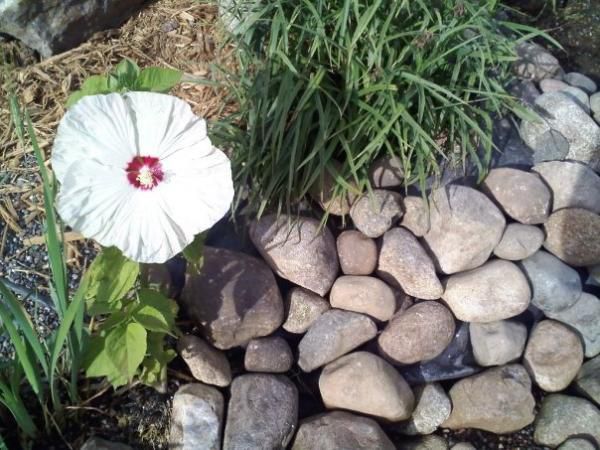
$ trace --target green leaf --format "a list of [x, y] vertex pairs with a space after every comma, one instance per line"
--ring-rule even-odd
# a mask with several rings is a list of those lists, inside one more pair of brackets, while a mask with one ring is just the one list
[[68, 99], [66, 105], [67, 109], [73, 105], [83, 97], [88, 95], [105, 94], [111, 92], [108, 82], [108, 77], [101, 75], [94, 75], [86, 79], [79, 90], [71, 94]]
[[135, 322], [121, 324], [106, 333], [105, 350], [112, 363], [127, 380], [131, 380], [135, 374], [145, 355], [147, 347], [146, 339], [147, 335], [146, 331], [143, 326]]
[[149, 91], [166, 93], [172, 89], [176, 84], [180, 82], [182, 76], [182, 72], [174, 69], [155, 67], [150, 67], [142, 70], [137, 79], [136, 85], [136, 89], [144, 91]]
[[203, 263], [203, 256], [204, 244], [206, 236], [206, 233], [201, 233], [196, 235], [192, 243], [189, 244], [182, 252], [184, 256], [188, 263], [188, 272], [191, 269], [192, 272], [199, 273], [202, 267]]
[[120, 301], [134, 287], [139, 271], [139, 264], [126, 258], [118, 249], [112, 247], [103, 249], [101, 253], [97, 256], [89, 268], [87, 273], [90, 278], [89, 286], [85, 294], [87, 301], [88, 312], [93, 315], [106, 313], [119, 310], [122, 306]]
[[131, 90], [135, 89], [137, 79], [140, 74], [140, 70], [137, 64], [133, 61], [127, 58], [125, 58], [113, 69], [112, 74], [116, 76], [118, 80], [121, 87], [127, 88]]
[[140, 374], [140, 381], [149, 386], [157, 388], [166, 380], [166, 370], [168, 363], [176, 357], [176, 352], [171, 349], [165, 349], [164, 342], [164, 334], [151, 332], [148, 335], [148, 354], [142, 364], [142, 370]]
[[133, 315], [133, 319], [150, 331], [172, 334], [175, 326], [175, 316], [177, 307], [176, 303], [159, 292], [148, 289], [143, 289], [138, 293], [139, 297], [140, 305]]

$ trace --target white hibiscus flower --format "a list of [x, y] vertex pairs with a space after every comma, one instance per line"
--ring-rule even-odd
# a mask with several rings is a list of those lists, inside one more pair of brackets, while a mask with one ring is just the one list
[[162, 263], [176, 254], [193, 241], [195, 235], [208, 229], [227, 213], [233, 197], [233, 189], [230, 162], [224, 153], [213, 147], [207, 135], [206, 122], [194, 114], [186, 102], [172, 96], [146, 92], [132, 92], [124, 94], [97, 95], [84, 97], [68, 110], [59, 126], [52, 153], [52, 166], [56, 177], [61, 184], [57, 200], [57, 209], [63, 220], [75, 230], [105, 246], [115, 246], [131, 259], [145, 263]]

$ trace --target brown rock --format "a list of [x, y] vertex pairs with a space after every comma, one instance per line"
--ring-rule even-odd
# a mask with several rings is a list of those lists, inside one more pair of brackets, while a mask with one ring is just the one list
[[402, 198], [399, 193], [377, 189], [370, 193], [366, 193], [355, 201], [350, 212], [350, 215], [357, 229], [370, 238], [378, 238], [394, 225], [400, 218], [403, 214], [402, 202]]
[[538, 227], [531, 225], [525, 225], [518, 223], [511, 223], [506, 228], [501, 240], [494, 250], [494, 254], [500, 258], [513, 261], [522, 260], [527, 258], [532, 255], [540, 249], [544, 241], [545, 237], [544, 232]]
[[600, 263], [600, 215], [581, 208], [568, 208], [554, 212], [549, 218], [545, 226], [547, 238], [544, 247], [560, 259], [573, 266], [590, 266]]
[[337, 248], [340, 265], [343, 273], [347, 275], [369, 275], [375, 270], [377, 262], [378, 254], [377, 246], [374, 240], [369, 238], [359, 231], [353, 230], [349, 230], [341, 233], [337, 239]]
[[443, 292], [443, 288], [436, 274], [434, 265], [430, 257], [412, 233], [402, 228], [394, 228], [384, 234], [382, 241], [377, 273], [391, 284], [401, 288], [407, 294], [421, 299], [432, 300], [440, 298]]
[[449, 391], [453, 407], [450, 418], [441, 425], [451, 429], [476, 428], [499, 434], [510, 433], [520, 430], [534, 421], [534, 413], [535, 401], [531, 392], [531, 381], [525, 369], [521, 366], [515, 364], [489, 369], [479, 374], [459, 380]]
[[418, 303], [401, 313], [394, 316], [379, 337], [378, 342], [381, 353], [395, 363], [408, 364], [432, 359], [439, 355], [450, 343], [454, 334], [455, 328], [454, 318], [448, 309], [436, 302], [428, 301]]
[[415, 236], [420, 237], [424, 236], [428, 231], [430, 227], [430, 222], [428, 206], [427, 205], [423, 198], [416, 196], [406, 196], [403, 201], [405, 212], [400, 222], [401, 226], [411, 231]]
[[505, 167], [491, 170], [483, 183], [483, 188], [501, 207], [507, 215], [524, 224], [538, 224], [543, 223], [547, 220], [551, 205], [551, 193], [548, 187], [537, 174], [511, 168]]
[[395, 368], [381, 358], [371, 353], [365, 352], [355, 352], [342, 357], [331, 363], [324, 368], [319, 379], [319, 388], [326, 407], [330, 409], [345, 409], [383, 418], [392, 421], [407, 419], [412, 413], [414, 406], [414, 396], [409, 386]]
[[[349, 214], [350, 208], [352, 203], [357, 195], [349, 191], [345, 194], [341, 195], [335, 195], [335, 188], [337, 184], [333, 174], [328, 170], [324, 170], [322, 178], [318, 179], [310, 191], [311, 197], [329, 214], [341, 216]], [[335, 174], [340, 174], [343, 166], [335, 161], [331, 170]]]
[[287, 319], [283, 325], [284, 329], [290, 333], [303, 334], [310, 326], [321, 314], [330, 309], [330, 305], [327, 300], [311, 291], [300, 287], [295, 287], [289, 290], [285, 299], [286, 311], [288, 311]]
[[552, 320], [543, 320], [537, 324], [531, 333], [524, 355], [523, 363], [538, 386], [548, 392], [555, 392], [565, 389], [576, 376], [583, 362], [583, 349], [581, 341], [576, 334], [560, 323]]
[[390, 155], [384, 155], [373, 162], [369, 172], [370, 176], [371, 185], [376, 188], [384, 188], [397, 187], [403, 185], [404, 175], [402, 160], [399, 157]]
[[366, 314], [380, 321], [387, 321], [392, 317], [396, 309], [396, 299], [393, 290], [386, 284], [377, 278], [366, 276], [342, 276], [336, 280], [331, 290], [330, 297], [330, 303], [332, 307]]
[[178, 349], [181, 356], [188, 366], [194, 378], [204, 383], [221, 387], [228, 386], [231, 382], [231, 370], [229, 362], [224, 353], [216, 349], [200, 338], [192, 335], [184, 335], [178, 341]]
[[244, 361], [245, 370], [252, 372], [283, 373], [289, 371], [294, 361], [292, 352], [286, 340], [277, 336], [258, 338], [250, 341], [246, 349]]
[[443, 273], [450, 274], [475, 268], [481, 266], [488, 258], [502, 237], [506, 223], [503, 215], [500, 211], [484, 194], [468, 187], [457, 185], [450, 185], [434, 191], [430, 200], [431, 228], [423, 237], [426, 245], [434, 256], [436, 264]]
[[332, 234], [326, 227], [321, 228], [319, 221], [311, 218], [303, 217], [296, 218], [283, 215], [278, 219], [273, 215], [268, 215], [253, 223], [250, 229], [250, 238], [267, 263], [278, 275], [314, 292], [320, 295], [326, 295], [338, 274], [338, 261], [335, 242]]
[[264, 262], [256, 258], [240, 253], [227, 250], [204, 247], [204, 265], [200, 274], [189, 276], [181, 295], [181, 301], [191, 317], [201, 329], [206, 337], [219, 349], [227, 349], [244, 345], [252, 338], [268, 335], [277, 329], [283, 321], [283, 302], [272, 272]]

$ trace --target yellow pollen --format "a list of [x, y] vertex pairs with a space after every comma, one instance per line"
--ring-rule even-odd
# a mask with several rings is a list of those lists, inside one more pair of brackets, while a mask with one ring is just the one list
[[151, 169], [146, 166], [145, 166], [140, 169], [136, 179], [141, 185], [148, 188], [153, 186], [154, 182], [154, 178]]

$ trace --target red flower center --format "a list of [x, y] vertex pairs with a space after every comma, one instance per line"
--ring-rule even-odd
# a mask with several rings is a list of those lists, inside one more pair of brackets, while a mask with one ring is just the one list
[[164, 174], [159, 159], [151, 156], [135, 156], [128, 164], [126, 168], [127, 180], [135, 187], [144, 190], [151, 190], [163, 180]]

